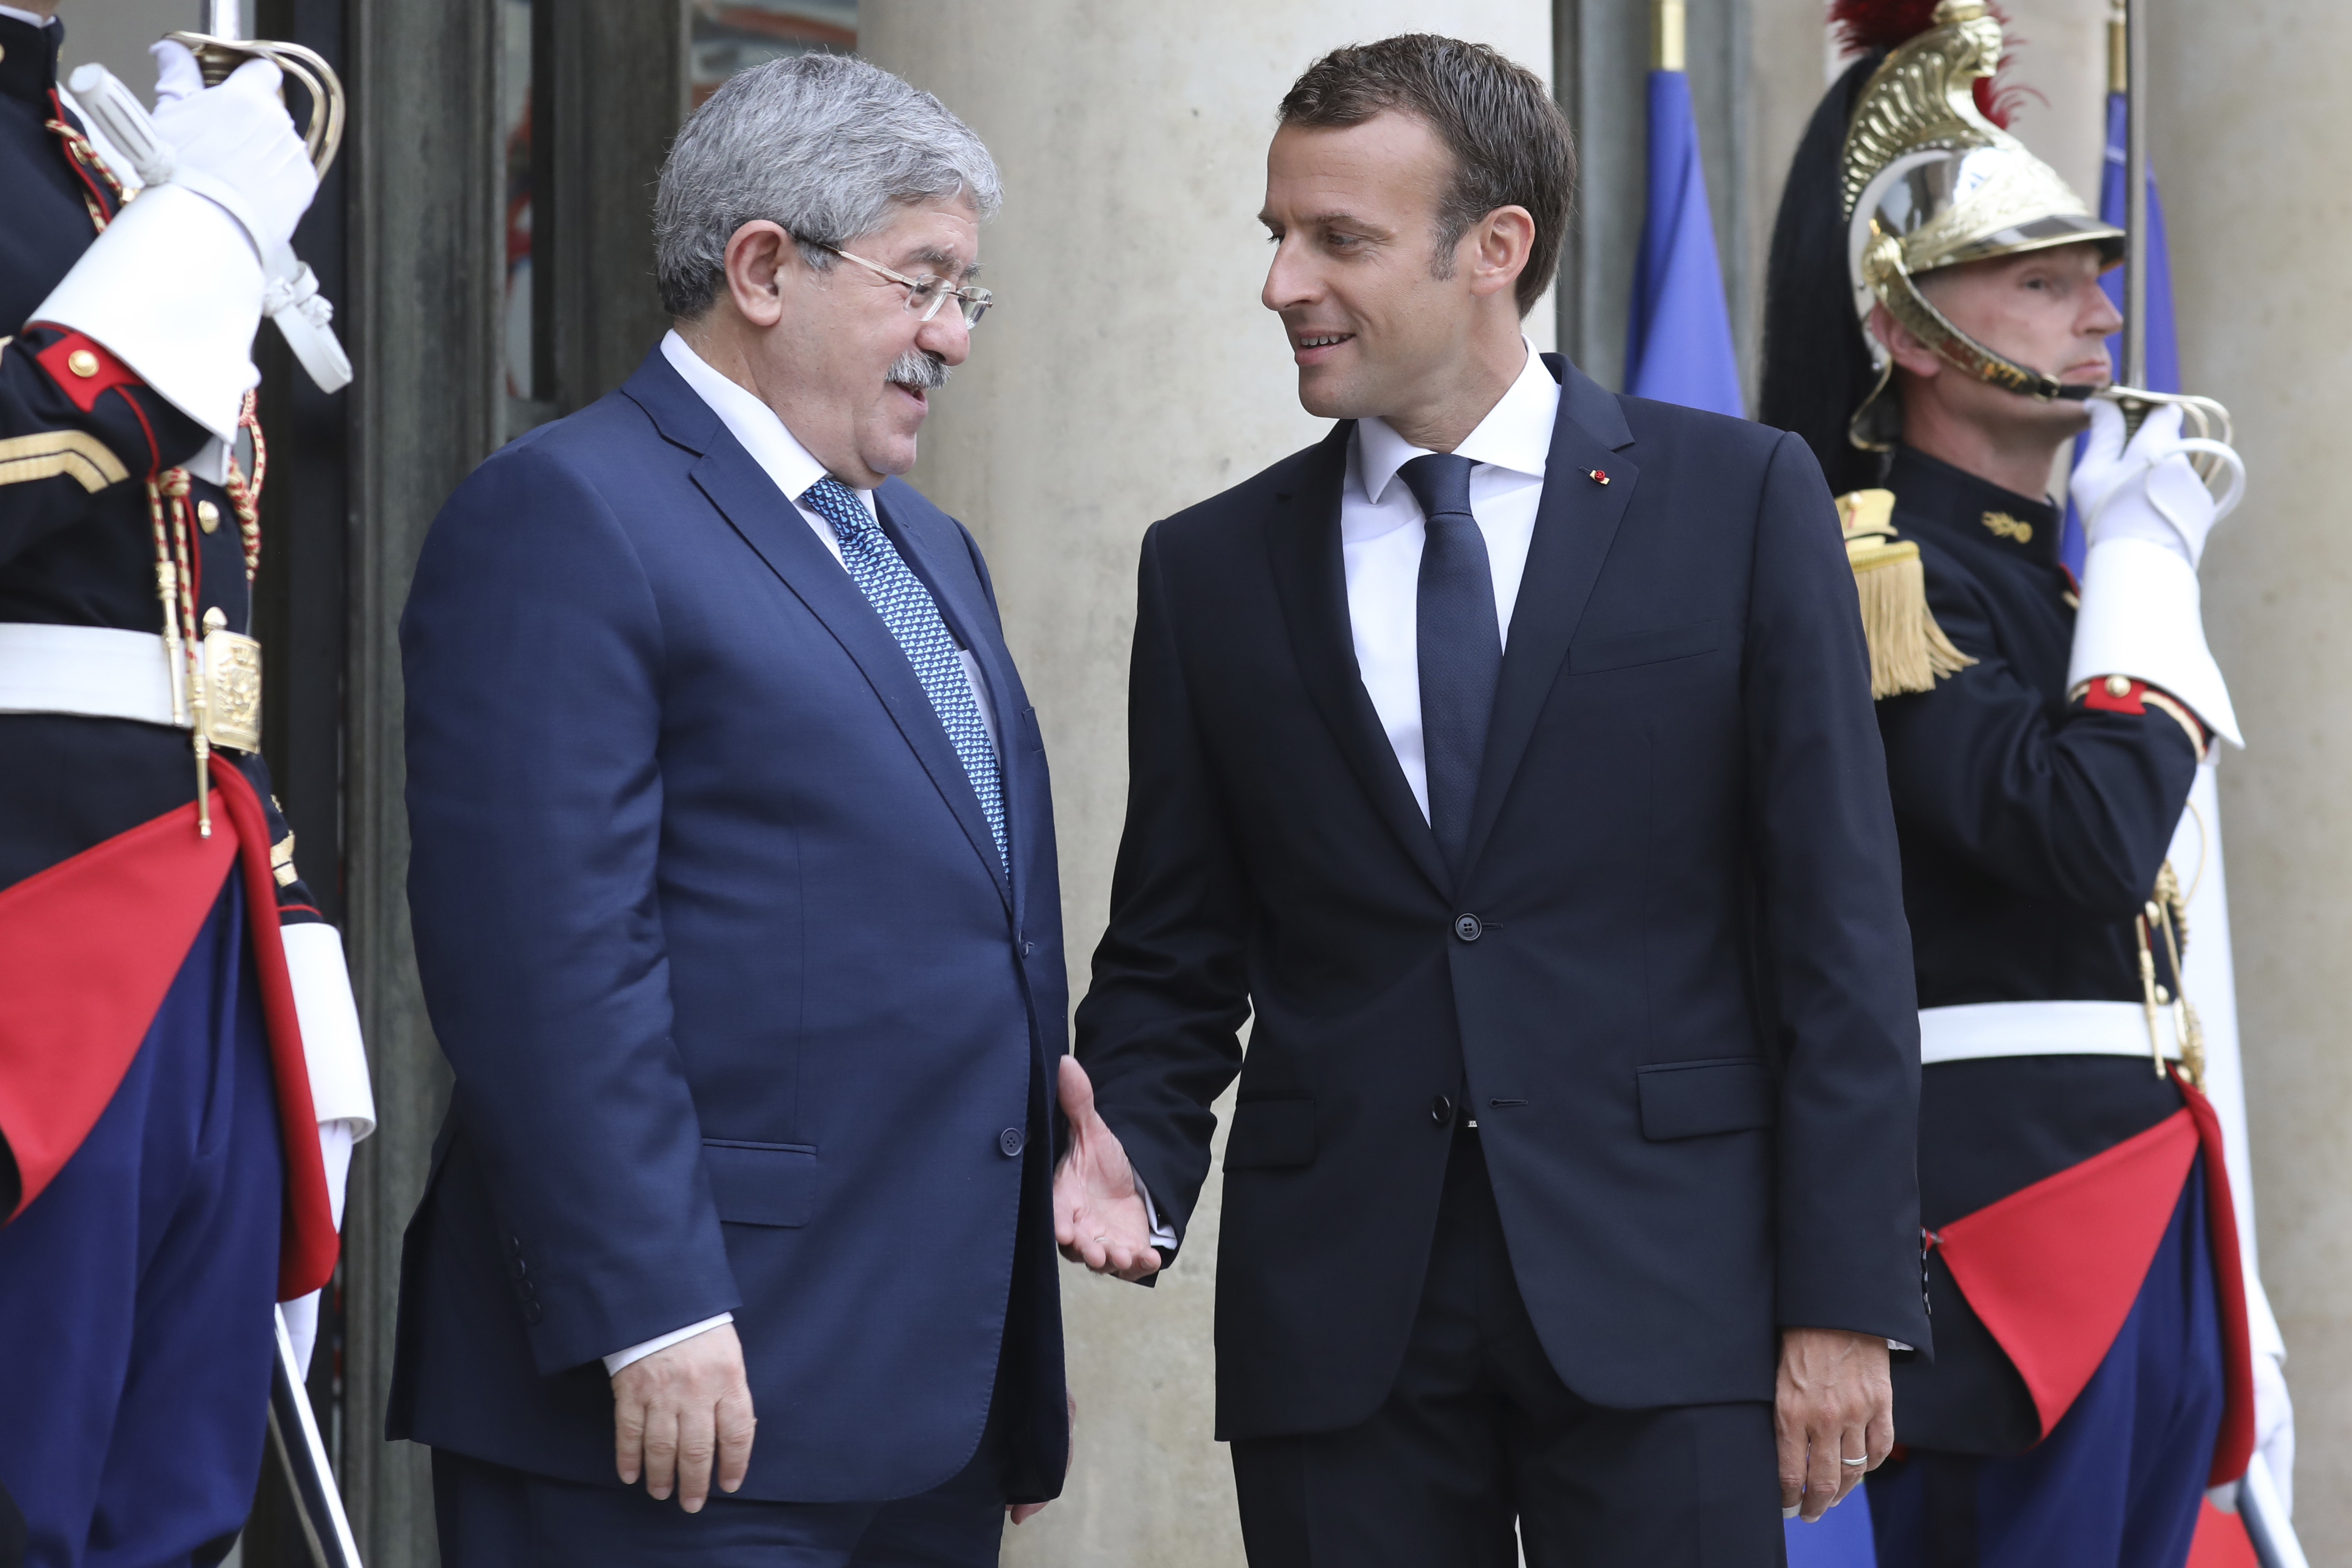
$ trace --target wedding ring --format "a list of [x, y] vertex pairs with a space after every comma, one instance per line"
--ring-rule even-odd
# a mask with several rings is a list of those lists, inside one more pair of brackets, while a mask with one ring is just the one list
[[1866, 1456], [1863, 1458], [1841, 1458], [1841, 1464], [1849, 1467], [1860, 1467], [1866, 1466], [1869, 1462]]

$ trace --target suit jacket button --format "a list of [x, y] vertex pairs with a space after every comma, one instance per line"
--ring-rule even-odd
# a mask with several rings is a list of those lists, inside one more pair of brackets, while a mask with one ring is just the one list
[[1465, 942], [1475, 942], [1483, 933], [1483, 925], [1475, 914], [1464, 913], [1456, 917], [1453, 929], [1458, 939]]
[[1440, 1126], [1449, 1126], [1454, 1120], [1454, 1107], [1448, 1096], [1440, 1095], [1433, 1098], [1430, 1106], [1430, 1112], [1433, 1122]]
[[1025, 1132], [1020, 1128], [1009, 1127], [1001, 1131], [997, 1141], [1002, 1152], [1008, 1157], [1018, 1156], [1025, 1146]]
[[535, 1299], [525, 1301], [522, 1307], [522, 1316], [528, 1324], [535, 1326], [542, 1321], [544, 1314], [542, 1306]]
[[1034, 954], [1035, 948], [1034, 942], [1030, 941], [1024, 941], [1021, 945], [1022, 955], [1025, 958]]

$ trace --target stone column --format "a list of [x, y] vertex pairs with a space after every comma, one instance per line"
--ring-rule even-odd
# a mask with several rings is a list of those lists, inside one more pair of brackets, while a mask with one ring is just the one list
[[2151, 158], [2167, 208], [2185, 387], [2227, 403], [2252, 479], [2246, 506], [2215, 532], [2203, 569], [2208, 633], [2231, 686], [2248, 749], [2224, 757], [2220, 774], [2263, 1274], [2289, 1349], [2287, 1373], [2297, 1408], [2296, 1524], [2313, 1562], [2341, 1561], [2352, 1549], [2352, 1032], [2346, 1027], [2347, 955], [2352, 949], [2352, 708], [2340, 693], [2352, 607], [2352, 510], [2339, 469], [2344, 408], [2352, 405], [2352, 312], [2343, 287], [2352, 222], [2335, 152], [2346, 127], [2344, 67], [2352, 47], [2352, 11], [2326, 0], [2253, 0], [2221, 7], [2184, 0], [2139, 0], [2153, 29]]
[[[1114, 0], [865, 0], [859, 20], [861, 53], [938, 95], [984, 138], [1003, 168], [1008, 200], [983, 243], [987, 281], [1002, 299], [927, 429], [914, 483], [975, 530], [988, 553], [1013, 647], [1038, 708], [1054, 764], [1072, 980], [1079, 992], [1102, 922], [1124, 799], [1124, 693], [1138, 542], [1150, 522], [1231, 485], [1319, 436], [1324, 426], [1300, 411], [1278, 322], [1257, 303], [1267, 250], [1256, 221], [1276, 105], [1298, 71], [1327, 48], [1419, 28], [1486, 41], [1548, 77], [1552, 58], [1550, 1], [1205, 0], [1181, 6], [1142, 6]], [[1079, 1428], [1076, 1469], [1065, 1499], [1008, 1537], [1007, 1563], [1182, 1568], [1241, 1562], [1227, 1460], [1212, 1438], [1211, 1322], [1218, 1189], [1213, 1177], [1181, 1261], [1152, 1292], [1066, 1270], [1064, 1296]], [[1553, 342], [1548, 304], [1529, 324], [1539, 347]]]

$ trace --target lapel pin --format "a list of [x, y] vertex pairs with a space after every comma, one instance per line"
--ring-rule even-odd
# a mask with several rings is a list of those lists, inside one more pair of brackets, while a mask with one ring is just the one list
[[1601, 486], [1607, 486], [1611, 481], [1605, 470], [1597, 468], [1588, 471], [1588, 477], [1596, 483]]

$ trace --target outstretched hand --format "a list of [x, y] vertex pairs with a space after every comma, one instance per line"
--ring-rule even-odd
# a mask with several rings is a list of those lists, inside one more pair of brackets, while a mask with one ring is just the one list
[[1096, 1271], [1135, 1282], [1157, 1271], [1161, 1263], [1150, 1240], [1150, 1220], [1124, 1148], [1096, 1109], [1092, 1083], [1074, 1057], [1065, 1056], [1059, 1064], [1058, 1098], [1070, 1127], [1069, 1146], [1057, 1167], [1053, 1192], [1055, 1238], [1063, 1257]]

